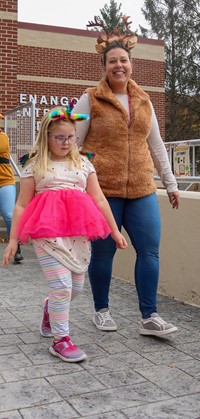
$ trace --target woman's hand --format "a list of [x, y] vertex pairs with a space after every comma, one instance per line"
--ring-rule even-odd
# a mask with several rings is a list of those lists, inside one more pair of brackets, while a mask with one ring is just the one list
[[111, 233], [111, 236], [116, 243], [116, 247], [120, 249], [124, 249], [127, 248], [128, 245], [126, 240], [122, 234], [121, 234], [119, 230], [114, 231], [116, 232]]
[[2, 261], [2, 266], [8, 266], [11, 258], [14, 258], [15, 255], [18, 247], [18, 240], [16, 239], [10, 239], [9, 243], [4, 252], [4, 253]]
[[180, 195], [178, 191], [174, 192], [168, 192], [168, 195], [170, 203], [171, 204], [173, 209], [175, 208], [177, 209], [179, 208], [180, 200]]

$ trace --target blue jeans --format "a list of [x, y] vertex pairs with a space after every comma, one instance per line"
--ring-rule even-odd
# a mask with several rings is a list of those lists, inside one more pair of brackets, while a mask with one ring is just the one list
[[[159, 207], [156, 194], [155, 193], [145, 197], [136, 199], [108, 198], [109, 203], [119, 229], [123, 226], [129, 236], [136, 253], [135, 276], [135, 281], [139, 302], [139, 306], [143, 319], [149, 318], [152, 313], [157, 312], [157, 293], [159, 273], [159, 250], [161, 231]], [[103, 240], [102, 239], [92, 242], [92, 250], [91, 261], [89, 267], [89, 277], [93, 295], [96, 312], [102, 308], [108, 308], [109, 302], [109, 291], [112, 273], [112, 268], [113, 260], [116, 250], [116, 245], [110, 235], [107, 239]]]
[[5, 222], [7, 230], [8, 236], [10, 235], [10, 232], [13, 214], [15, 205], [16, 195], [16, 186], [14, 185], [8, 185], [0, 187], [0, 212]]

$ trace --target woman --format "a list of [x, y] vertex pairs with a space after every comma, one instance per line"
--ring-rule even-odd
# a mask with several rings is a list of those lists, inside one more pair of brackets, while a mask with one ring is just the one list
[[[95, 154], [92, 162], [96, 170], [100, 185], [109, 202], [119, 229], [123, 226], [127, 232], [137, 255], [135, 270], [135, 281], [142, 318], [141, 320], [140, 333], [146, 335], [162, 336], [176, 331], [177, 327], [163, 320], [157, 313], [157, 294], [159, 271], [160, 219], [159, 208], [156, 193], [156, 185], [153, 178], [155, 166], [167, 191], [172, 208], [179, 208], [179, 194], [175, 178], [172, 174], [165, 147], [161, 138], [154, 110], [148, 95], [131, 79], [132, 67], [130, 56], [130, 50], [136, 43], [135, 37], [126, 33], [125, 37], [107, 33], [107, 38], [98, 36], [96, 48], [102, 55], [102, 60], [105, 76], [99, 83], [97, 87], [87, 89], [74, 108], [74, 112], [81, 112], [90, 114], [90, 121], [82, 123], [79, 129], [79, 143], [82, 147], [83, 152], [91, 152]], [[91, 261], [89, 267], [89, 276], [94, 300], [95, 310], [93, 321], [97, 328], [104, 331], [116, 330], [117, 327], [109, 312], [109, 290], [112, 272], [112, 265], [117, 246], [109, 236], [105, 241], [99, 240], [93, 243]], [[127, 26], [127, 18], [123, 18]]]
[[[5, 222], [7, 230], [8, 236], [10, 235], [10, 231], [11, 227], [13, 213], [15, 205], [16, 194], [16, 190], [14, 174], [10, 162], [10, 156], [9, 139], [5, 133], [0, 129], [0, 212]], [[21, 253], [20, 245], [18, 243], [18, 247], [14, 259], [15, 263], [17, 263], [24, 259]], [[5, 118], [0, 113], [0, 119]]]

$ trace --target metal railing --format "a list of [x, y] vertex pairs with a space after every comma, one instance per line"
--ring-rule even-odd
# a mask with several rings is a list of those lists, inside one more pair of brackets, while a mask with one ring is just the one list
[[19, 158], [23, 155], [29, 153], [34, 143], [35, 139], [35, 102], [29, 102], [19, 106], [5, 113], [4, 129], [9, 138], [10, 144], [10, 153], [11, 155], [10, 160], [14, 170], [15, 174], [20, 175], [21, 168], [19, 162]]
[[[185, 184], [186, 185], [184, 189], [188, 189], [188, 185], [200, 183], [200, 139], [194, 139], [185, 141], [166, 142], [164, 143], [166, 147], [172, 171], [174, 174], [178, 184], [181, 185]], [[188, 146], [188, 156], [187, 154], [189, 169], [187, 175], [182, 174], [178, 176], [175, 170], [175, 148], [180, 147], [185, 144], [189, 145]], [[161, 180], [159, 176], [155, 175], [154, 178], [157, 181]]]
[[178, 176], [175, 175], [177, 179], [191, 181], [200, 180], [200, 139], [191, 139], [191, 140], [175, 142], [166, 142], [164, 143], [167, 149], [169, 157], [169, 159], [173, 173], [174, 173], [174, 150], [177, 145], [180, 146], [183, 144], [187, 143], [189, 147], [189, 151], [190, 167], [189, 174], [186, 176], [182, 175]]

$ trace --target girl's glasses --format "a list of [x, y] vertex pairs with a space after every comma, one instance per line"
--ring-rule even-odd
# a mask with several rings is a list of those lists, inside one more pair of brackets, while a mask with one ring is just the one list
[[55, 136], [51, 133], [48, 133], [53, 137], [54, 137], [55, 142], [58, 144], [63, 144], [67, 141], [70, 144], [75, 144], [79, 137], [76, 135], [72, 135], [67, 137], [61, 136]]

